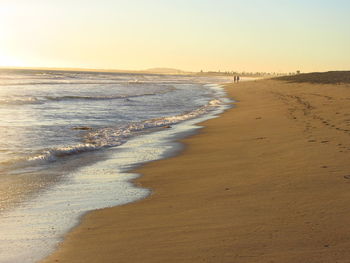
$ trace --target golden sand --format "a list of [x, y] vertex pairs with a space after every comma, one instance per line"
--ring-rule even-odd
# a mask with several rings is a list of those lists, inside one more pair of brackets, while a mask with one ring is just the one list
[[148, 198], [128, 205], [95, 211], [86, 215], [79, 226], [69, 233], [60, 248], [44, 262], [177, 262], [274, 262], [278, 263], [291, 262], [295, 263], [318, 262], [350, 262], [350, 225], [350, 85], [291, 84], [274, 80], [263, 80], [227, 86], [228, 95], [239, 101], [235, 108], [228, 110], [218, 118], [206, 121], [200, 133], [184, 140], [186, 149], [176, 157], [149, 163], [136, 171], [144, 175], [136, 181], [144, 187], [153, 189], [153, 194]]

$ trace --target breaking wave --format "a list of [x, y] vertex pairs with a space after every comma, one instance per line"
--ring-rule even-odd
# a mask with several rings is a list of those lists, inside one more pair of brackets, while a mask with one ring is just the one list
[[169, 127], [183, 121], [195, 118], [211, 111], [222, 104], [221, 100], [214, 99], [206, 105], [192, 111], [179, 115], [165, 117], [130, 123], [120, 127], [111, 127], [95, 129], [87, 129], [81, 144], [60, 147], [49, 149], [45, 149], [40, 152], [29, 157], [25, 161], [26, 164], [22, 163], [20, 166], [26, 166], [36, 164], [48, 163], [53, 162], [65, 157], [84, 153], [110, 147], [115, 147], [125, 143], [130, 138], [140, 132], [151, 132], [158, 128]]
[[59, 158], [60, 158], [81, 153], [95, 150], [101, 147], [91, 144], [79, 144], [79, 145], [56, 148], [46, 150], [39, 154], [28, 158], [29, 163], [30, 162], [50, 162], [55, 161]]

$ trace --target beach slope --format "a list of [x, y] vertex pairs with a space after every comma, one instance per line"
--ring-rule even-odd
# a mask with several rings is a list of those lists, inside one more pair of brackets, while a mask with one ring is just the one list
[[95, 211], [86, 215], [79, 226], [69, 233], [60, 248], [43, 262], [233, 262], [237, 263], [244, 262], [350, 262], [350, 228], [348, 223], [350, 216], [350, 85], [295, 83], [278, 80], [262, 80], [226, 86], [229, 96], [237, 100], [236, 107], [225, 112], [218, 118], [203, 122], [204, 127], [199, 133], [184, 140], [185, 150], [178, 156], [150, 163], [137, 170], [142, 176], [137, 180], [137, 184], [152, 189], [154, 193], [148, 198], [128, 205]]

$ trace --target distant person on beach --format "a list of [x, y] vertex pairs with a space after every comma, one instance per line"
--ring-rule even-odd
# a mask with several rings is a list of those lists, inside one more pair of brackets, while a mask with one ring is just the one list
[[236, 79], [238, 84], [238, 81], [239, 83], [240, 78], [238, 75]]
[[237, 79], [236, 75], [235, 77], [234, 75], [234, 83], [236, 83]]

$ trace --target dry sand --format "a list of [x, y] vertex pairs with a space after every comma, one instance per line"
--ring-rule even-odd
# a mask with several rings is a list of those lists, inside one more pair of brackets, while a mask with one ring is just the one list
[[228, 94], [239, 101], [234, 108], [227, 111], [218, 118], [206, 121], [200, 133], [184, 140], [187, 148], [179, 156], [150, 163], [137, 171], [143, 175], [136, 183], [154, 190], [153, 195], [146, 199], [128, 205], [95, 211], [84, 217], [83, 222], [68, 235], [59, 250], [44, 262], [222, 262], [294, 262], [298, 263], [317, 262], [350, 262], [350, 89], [350, 85], [310, 84], [301, 83], [295, 84], [274, 80], [263, 80], [227, 86]]

